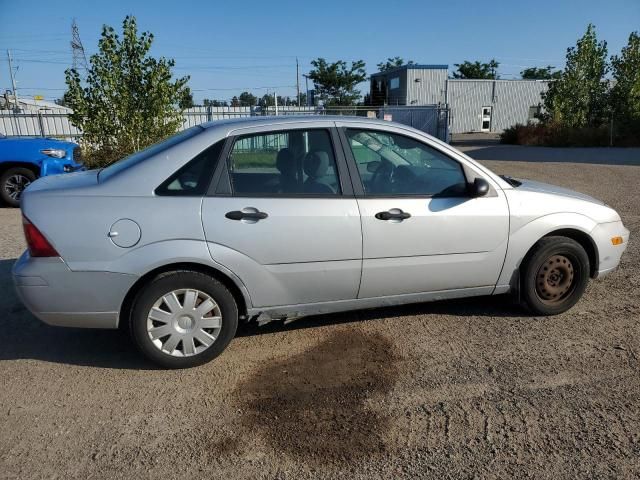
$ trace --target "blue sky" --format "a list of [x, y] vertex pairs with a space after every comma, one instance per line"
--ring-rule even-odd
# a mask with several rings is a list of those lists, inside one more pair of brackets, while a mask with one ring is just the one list
[[396, 55], [422, 63], [454, 64], [466, 60], [488, 60], [495, 57], [501, 64], [499, 71], [502, 78], [515, 78], [526, 66], [563, 65], [566, 48], [574, 44], [589, 22], [595, 23], [599, 38], [607, 40], [610, 54], [619, 52], [632, 30], [640, 30], [640, 0], [540, 0], [532, 1], [480, 0], [412, 1], [392, 0], [300, 2], [286, 1], [132, 1], [56, 1], [0, 0], [0, 89], [10, 88], [6, 49], [12, 49], [19, 93], [29, 96], [39, 94], [51, 99], [61, 96], [64, 91], [64, 70], [71, 64], [70, 29], [72, 18], [76, 18], [82, 41], [88, 53], [95, 52], [101, 28], [104, 23], [119, 28], [125, 15], [134, 14], [141, 30], [150, 30], [156, 37], [152, 54], [175, 58], [177, 75], [191, 75], [190, 85], [197, 101], [207, 98], [227, 99], [245, 89], [259, 95], [275, 88], [279, 95], [295, 95], [295, 57], [299, 59], [301, 73], [307, 73], [311, 59], [321, 56], [331, 60], [366, 60], [368, 73], [376, 72], [376, 64], [387, 57]]

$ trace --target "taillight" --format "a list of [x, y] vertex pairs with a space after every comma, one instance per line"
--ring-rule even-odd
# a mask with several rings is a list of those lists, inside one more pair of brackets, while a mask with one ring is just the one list
[[58, 253], [40, 231], [23, 215], [23, 227], [26, 240], [31, 257], [60, 257]]

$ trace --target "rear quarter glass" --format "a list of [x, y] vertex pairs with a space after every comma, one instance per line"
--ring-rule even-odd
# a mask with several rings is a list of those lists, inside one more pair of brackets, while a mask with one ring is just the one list
[[147, 148], [122, 159], [111, 165], [101, 170], [98, 177], [98, 181], [102, 182], [119, 173], [150, 158], [159, 153], [183, 142], [203, 132], [204, 128], [200, 126], [195, 126], [176, 134], [161, 142], [155, 144]]

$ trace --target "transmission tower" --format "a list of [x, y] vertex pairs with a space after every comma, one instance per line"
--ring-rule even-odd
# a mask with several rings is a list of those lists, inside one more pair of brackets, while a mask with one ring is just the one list
[[71, 28], [72, 38], [70, 43], [72, 51], [73, 62], [72, 65], [74, 69], [83, 75], [85, 75], [88, 68], [88, 64], [84, 48], [79, 34], [79, 30], [75, 19], [73, 19]]

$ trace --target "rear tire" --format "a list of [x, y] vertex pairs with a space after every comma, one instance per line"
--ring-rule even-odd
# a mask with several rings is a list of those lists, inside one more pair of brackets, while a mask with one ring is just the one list
[[567, 237], [552, 236], [541, 239], [532, 249], [522, 268], [521, 287], [521, 298], [524, 304], [534, 313], [540, 315], [554, 315], [562, 313], [574, 306], [580, 299], [588, 283], [590, 267], [588, 255], [579, 243]]
[[132, 339], [144, 356], [161, 367], [173, 369], [194, 367], [205, 363], [217, 357], [228, 345], [235, 335], [238, 322], [238, 310], [234, 297], [224, 285], [208, 275], [196, 271], [182, 270], [162, 274], [150, 281], [139, 293], [134, 301], [130, 318], [130, 331]]
[[12, 207], [19, 207], [20, 203], [20, 197], [25, 188], [36, 179], [35, 173], [30, 169], [23, 167], [13, 167], [5, 171], [0, 177], [0, 198], [7, 204]]

